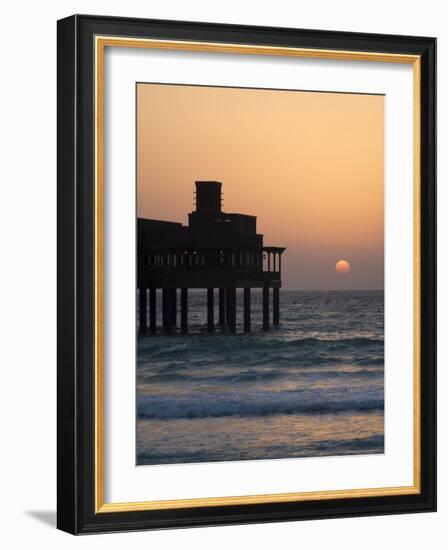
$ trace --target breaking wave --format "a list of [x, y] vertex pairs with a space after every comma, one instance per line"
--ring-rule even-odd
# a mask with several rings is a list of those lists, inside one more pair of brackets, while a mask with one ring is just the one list
[[163, 419], [198, 418], [236, 416], [256, 416], [306, 414], [320, 414], [382, 411], [384, 403], [383, 399], [377, 396], [370, 397], [363, 395], [333, 398], [327, 397], [325, 401], [317, 395], [303, 398], [295, 392], [285, 392], [281, 393], [269, 392], [241, 396], [235, 396], [230, 393], [216, 394], [205, 392], [198, 392], [193, 395], [165, 397], [139, 396], [137, 403], [137, 411], [140, 418]]

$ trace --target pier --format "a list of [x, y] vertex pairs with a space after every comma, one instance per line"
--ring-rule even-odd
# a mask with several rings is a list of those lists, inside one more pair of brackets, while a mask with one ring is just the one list
[[[236, 333], [236, 289], [243, 289], [243, 332], [250, 332], [252, 327], [251, 302], [251, 288], [262, 288], [262, 328], [266, 331], [280, 323], [281, 258], [285, 247], [263, 246], [263, 235], [256, 232], [256, 216], [222, 212], [222, 183], [217, 181], [196, 181], [196, 199], [195, 210], [188, 215], [188, 226], [177, 222], [137, 218], [137, 244], [138, 266], [137, 281], [139, 309], [139, 329], [141, 333], [153, 334], [160, 330], [167, 334], [179, 329], [182, 334], [188, 334], [188, 290], [193, 289], [203, 289], [206, 293], [206, 328], [211, 334], [218, 328], [215, 324], [215, 308], [218, 308], [218, 327], [230, 333]], [[161, 289], [161, 319], [157, 319], [157, 289]], [[178, 318], [178, 299], [180, 303], [180, 318]], [[272, 319], [270, 304], [272, 294]]]

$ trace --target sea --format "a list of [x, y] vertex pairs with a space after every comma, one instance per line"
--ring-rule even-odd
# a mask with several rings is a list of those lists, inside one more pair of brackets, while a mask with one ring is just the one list
[[213, 335], [206, 332], [206, 291], [194, 290], [189, 292], [189, 335], [182, 335], [176, 331], [170, 335], [159, 334], [138, 336], [136, 386], [137, 390], [136, 465], [146, 465], [367, 454], [384, 453], [384, 306], [383, 291], [281, 291], [280, 327], [262, 331], [262, 293], [255, 288], [252, 293], [252, 333], [243, 334], [243, 295], [237, 291], [237, 334], [233, 335], [218, 327]]

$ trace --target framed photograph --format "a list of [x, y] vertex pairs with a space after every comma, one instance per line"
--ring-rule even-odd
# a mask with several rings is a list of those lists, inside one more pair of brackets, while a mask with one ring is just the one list
[[435, 73], [436, 39], [429, 38], [75, 15], [58, 22], [58, 528], [74, 534], [145, 529], [281, 521], [431, 511], [436, 509], [436, 422]]

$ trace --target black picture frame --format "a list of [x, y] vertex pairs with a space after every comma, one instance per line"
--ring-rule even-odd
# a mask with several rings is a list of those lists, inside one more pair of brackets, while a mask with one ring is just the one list
[[[58, 172], [58, 385], [57, 416], [58, 420], [57, 527], [72, 534], [315, 519], [436, 511], [436, 156], [436, 38], [263, 27], [77, 15], [58, 21]], [[421, 289], [420, 333], [421, 337], [420, 422], [421, 428], [420, 449], [421, 469], [420, 490], [418, 494], [358, 497], [337, 499], [152, 510], [97, 512], [95, 508], [95, 340], [95, 193], [94, 40], [97, 35], [236, 44], [414, 55], [420, 57], [420, 144]]]

